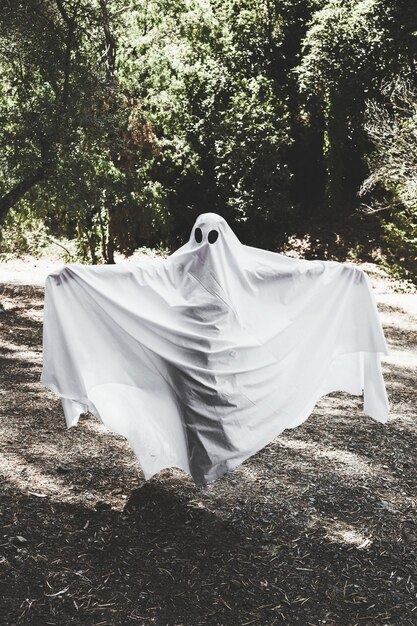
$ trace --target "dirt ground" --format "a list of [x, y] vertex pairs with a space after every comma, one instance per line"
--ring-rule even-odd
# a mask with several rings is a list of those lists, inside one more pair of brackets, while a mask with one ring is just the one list
[[230, 475], [205, 489], [199, 489], [180, 470], [165, 470], [146, 484], [125, 439], [110, 433], [92, 416], [83, 415], [78, 428], [66, 429], [59, 400], [40, 384], [43, 292], [42, 281], [51, 264], [27, 260], [0, 264], [1, 379], [0, 504], [0, 624], [103, 626], [107, 625], [208, 626], [266, 626], [277, 624], [312, 626], [417, 625], [417, 417], [417, 294], [398, 292], [398, 286], [374, 265], [363, 266], [371, 276], [391, 353], [382, 363], [392, 410], [386, 426], [362, 415], [362, 399], [339, 393], [324, 397], [304, 425], [283, 434]]

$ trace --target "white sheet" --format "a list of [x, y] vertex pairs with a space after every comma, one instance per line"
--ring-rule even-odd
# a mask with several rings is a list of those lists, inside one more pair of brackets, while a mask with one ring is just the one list
[[42, 383], [61, 397], [68, 427], [76, 424], [80, 413], [89, 409], [110, 429], [128, 438], [147, 479], [163, 468], [175, 466], [190, 474], [197, 484], [206, 484], [232, 470], [285, 430], [301, 424], [310, 414], [318, 398], [332, 391], [343, 391], [358, 395], [364, 393], [364, 413], [383, 423], [388, 417], [388, 402], [380, 366], [380, 355], [388, 352], [367, 274], [353, 266], [332, 262], [298, 260], [241, 244], [223, 218], [211, 212], [198, 217], [188, 242], [167, 259], [146, 259], [137, 263], [126, 262], [113, 266], [68, 265], [46, 278]]

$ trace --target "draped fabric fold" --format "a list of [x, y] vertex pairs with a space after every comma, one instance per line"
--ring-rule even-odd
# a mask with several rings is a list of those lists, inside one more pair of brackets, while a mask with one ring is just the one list
[[147, 479], [165, 467], [178, 467], [190, 474], [197, 484], [206, 484], [232, 470], [286, 429], [295, 427], [307, 419], [319, 397], [337, 390], [364, 396], [364, 413], [381, 422], [386, 422], [389, 407], [380, 365], [380, 355], [388, 352], [368, 276], [357, 267], [333, 262], [299, 260], [241, 244], [223, 218], [209, 212], [198, 217], [188, 242], [166, 259], [152, 259], [109, 266], [68, 265], [46, 278], [42, 383], [61, 398], [68, 427], [76, 424], [80, 413], [90, 410], [110, 429], [126, 437], [134, 451]]

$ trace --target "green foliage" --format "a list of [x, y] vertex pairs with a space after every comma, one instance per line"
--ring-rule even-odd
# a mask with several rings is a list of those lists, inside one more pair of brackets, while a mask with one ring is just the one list
[[78, 254], [83, 260], [113, 262], [115, 252], [130, 253], [140, 246], [174, 248], [184, 241], [197, 214], [212, 210], [225, 216], [245, 243], [276, 249], [292, 236], [303, 238], [308, 232], [313, 243], [327, 231], [321, 251], [338, 239], [356, 255], [369, 248], [382, 231], [392, 261], [410, 271], [409, 262], [414, 239], [414, 206], [405, 196], [414, 193], [401, 177], [406, 157], [385, 145], [385, 156], [390, 155], [390, 171], [369, 187], [367, 203], [377, 203], [383, 190], [391, 203], [389, 219], [385, 211], [380, 232], [375, 217], [355, 219], [360, 203], [357, 192], [370, 170], [381, 169], [383, 151], [366, 127], [368, 100], [380, 106], [388, 99], [382, 84], [400, 74], [414, 81], [417, 52], [417, 7], [405, 0], [240, 0], [4, 0], [0, 17], [0, 224], [4, 229], [2, 247], [9, 250], [11, 232], [23, 248], [25, 244], [13, 226], [29, 210], [50, 236], [77, 239]]
[[382, 216], [384, 240], [388, 255], [397, 273], [406, 278], [417, 280], [417, 89], [402, 79], [398, 79], [393, 83], [386, 84], [383, 90], [387, 104], [381, 105], [372, 101], [368, 103], [366, 129], [375, 147], [369, 163], [371, 172], [361, 187], [361, 196], [370, 198], [373, 210], [379, 211]]
[[[105, 260], [112, 261], [114, 249], [131, 250], [139, 229], [141, 235], [141, 209], [135, 199], [143, 186], [136, 173], [153, 149], [153, 131], [141, 114], [139, 103], [118, 83], [115, 74], [117, 31], [123, 26], [118, 16], [124, 6], [123, 2], [102, 0], [96, 3], [77, 1], [18, 0], [6, 2], [0, 17], [0, 119], [3, 123], [0, 140], [0, 224], [11, 207], [16, 205], [29, 192], [40, 216], [51, 226], [52, 232], [78, 237], [82, 254], [95, 262], [101, 254]], [[120, 228], [121, 213], [136, 226], [136, 230]]]
[[338, 216], [351, 212], [357, 207], [356, 191], [366, 174], [366, 156], [370, 149], [364, 129], [365, 102], [370, 98], [379, 98], [381, 81], [400, 72], [412, 72], [417, 51], [417, 9], [410, 9], [410, 4], [402, 0], [395, 4], [387, 0], [329, 0], [315, 13], [304, 42], [303, 57], [298, 70], [301, 90], [306, 96], [307, 108], [312, 105], [321, 109], [324, 117], [324, 154], [327, 172], [326, 190], [329, 209]]
[[1, 254], [3, 257], [12, 256], [21, 256], [29, 253], [35, 256], [39, 256], [45, 248], [49, 245], [50, 241], [48, 233], [43, 220], [36, 215], [27, 204], [18, 210], [11, 209], [5, 220]]
[[399, 277], [405, 278], [417, 283], [417, 210], [410, 211], [402, 210], [392, 214], [391, 219], [383, 221], [383, 230], [389, 259], [391, 263], [391, 267]]
[[289, 132], [288, 115], [284, 102], [274, 93], [271, 83], [266, 77], [260, 76], [244, 80], [230, 99], [228, 108], [222, 116], [219, 135], [215, 144], [216, 157], [215, 174], [220, 196], [225, 207], [231, 211], [237, 221], [243, 221], [247, 229], [241, 228], [245, 239], [253, 245], [267, 246], [276, 245], [290, 231], [293, 209], [289, 195], [290, 172], [286, 161], [289, 147], [292, 142]]
[[197, 214], [204, 211], [217, 211], [233, 222], [246, 241], [275, 247], [290, 227], [293, 203], [289, 196], [288, 150], [292, 143], [288, 112], [284, 94], [271, 75], [269, 54], [270, 48], [281, 44], [281, 21], [274, 4], [274, 15], [267, 13], [268, 2], [261, 6], [256, 1], [215, 3], [197, 1], [169, 4], [156, 0], [129, 15], [125, 52], [123, 82], [137, 93], [159, 139], [159, 149], [146, 173], [153, 182], [154, 202], [163, 218], [159, 223], [163, 238], [171, 245], [176, 245], [183, 240]]

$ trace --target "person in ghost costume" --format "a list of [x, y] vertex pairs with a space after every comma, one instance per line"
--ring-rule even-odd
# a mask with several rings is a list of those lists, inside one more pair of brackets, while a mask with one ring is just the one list
[[61, 398], [68, 427], [75, 425], [81, 412], [91, 411], [111, 430], [127, 438], [138, 459], [146, 479], [166, 467], [177, 467], [191, 475], [197, 485], [204, 485], [233, 470], [286, 429], [293, 428], [305, 421], [321, 396], [337, 390], [364, 396], [364, 414], [385, 423], [389, 408], [379, 358], [388, 351], [368, 277], [357, 267], [336, 262], [299, 260], [241, 244], [224, 219], [212, 212], [198, 216], [188, 242], [166, 259], [148, 259], [109, 266], [68, 265], [46, 278], [42, 383]]

